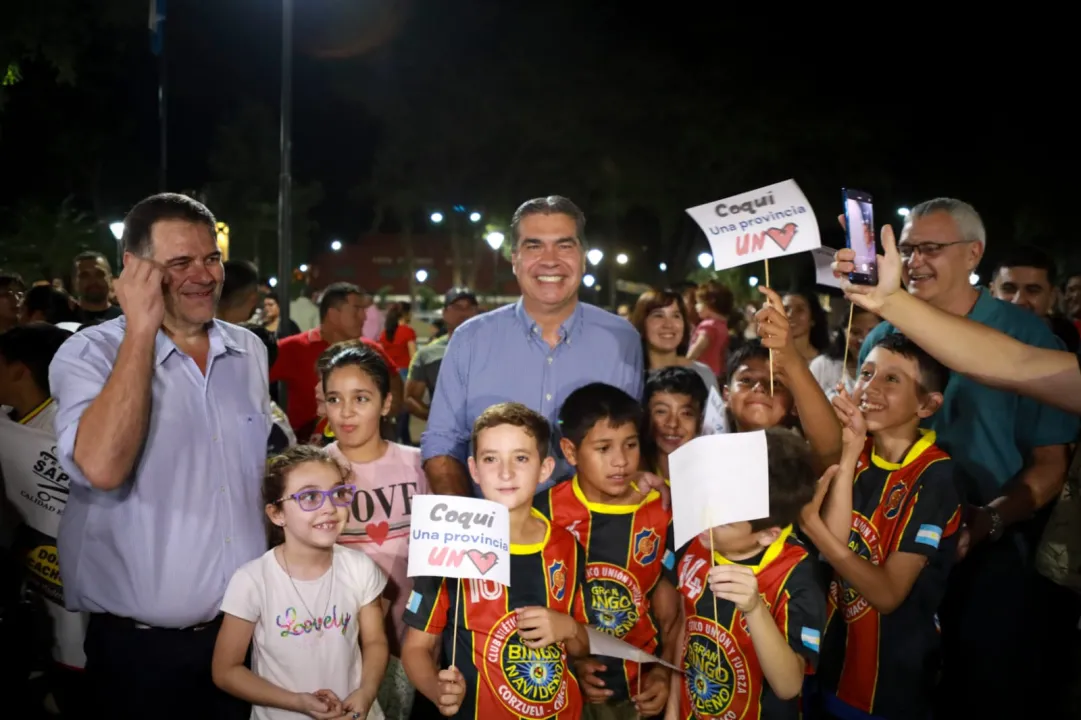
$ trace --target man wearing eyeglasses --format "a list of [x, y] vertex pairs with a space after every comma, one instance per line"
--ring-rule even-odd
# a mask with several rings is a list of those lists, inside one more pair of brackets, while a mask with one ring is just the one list
[[26, 289], [23, 279], [17, 274], [0, 270], [0, 332], [6, 331], [18, 324], [19, 306]]
[[[959, 544], [959, 563], [953, 570], [941, 613], [945, 667], [941, 688], [943, 717], [1021, 717], [1032, 704], [1040, 671], [1042, 637], [1040, 599], [1044, 588], [1031, 563], [1043, 518], [1039, 511], [1060, 495], [1068, 465], [1068, 446], [1078, 435], [1078, 419], [1016, 394], [988, 387], [955, 373], [948, 384], [942, 406], [929, 424], [958, 467], [957, 481], [969, 504]], [[1063, 347], [1044, 322], [1021, 307], [999, 300], [969, 280], [986, 250], [986, 232], [979, 214], [968, 204], [948, 197], [917, 204], [907, 217], [897, 246], [902, 262], [902, 278], [910, 294], [950, 314], [968, 317], [1031, 345], [1057, 349]], [[861, 352], [861, 366], [871, 348], [886, 334], [898, 331], [885, 321], [868, 334]], [[1008, 688], [1009, 692], [987, 692], [987, 688]]]

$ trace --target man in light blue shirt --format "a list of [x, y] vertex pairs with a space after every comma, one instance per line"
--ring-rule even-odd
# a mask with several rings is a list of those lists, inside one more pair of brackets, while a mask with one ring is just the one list
[[244, 717], [245, 708], [213, 687], [209, 671], [223, 593], [234, 571], [266, 551], [261, 484], [270, 419], [266, 349], [252, 333], [213, 318], [224, 274], [212, 214], [199, 203], [185, 196], [167, 194], [150, 197], [134, 207], [124, 222], [124, 269], [114, 287], [125, 315], [76, 334], [61, 347], [50, 366], [50, 384], [58, 407], [55, 424], [58, 456], [71, 478], [71, 493], [60, 526], [58, 546], [66, 607], [91, 613], [86, 642], [86, 684], [93, 694], [86, 705], [109, 717], [126, 718], [149, 715], [165, 702], [170, 717]]
[[520, 402], [547, 417], [554, 427], [552, 450], [558, 464], [550, 482], [537, 487], [539, 492], [574, 473], [558, 451], [557, 413], [563, 401], [573, 390], [593, 382], [609, 383], [640, 399], [643, 388], [643, 362], [640, 336], [625, 319], [579, 301], [578, 292], [585, 264], [584, 231], [585, 218], [580, 209], [565, 197], [551, 196], [527, 201], [517, 209], [511, 221], [512, 265], [523, 295], [518, 302], [475, 317], [458, 328], [449, 341], [440, 370], [427, 427], [420, 441], [425, 470], [433, 493], [467, 495], [476, 493], [465, 467], [474, 420], [491, 405], [509, 401]]

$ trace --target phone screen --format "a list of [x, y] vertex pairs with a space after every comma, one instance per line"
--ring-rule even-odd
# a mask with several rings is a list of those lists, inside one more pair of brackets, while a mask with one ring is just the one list
[[869, 194], [853, 190], [844, 190], [847, 237], [847, 246], [855, 252], [855, 271], [849, 274], [849, 281], [859, 284], [877, 284], [877, 263], [872, 200]]

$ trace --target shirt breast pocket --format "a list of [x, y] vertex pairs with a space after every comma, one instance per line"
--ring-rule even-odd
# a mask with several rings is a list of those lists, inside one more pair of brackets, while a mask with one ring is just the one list
[[237, 414], [235, 421], [238, 440], [241, 446], [239, 454], [247, 467], [257, 467], [261, 476], [267, 458], [269, 433], [273, 418], [268, 414], [258, 413]]

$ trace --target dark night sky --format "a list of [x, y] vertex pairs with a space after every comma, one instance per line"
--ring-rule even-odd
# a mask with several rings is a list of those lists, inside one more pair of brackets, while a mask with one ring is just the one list
[[[556, 115], [575, 111], [560, 101], [563, 87], [599, 77], [618, 90], [616, 107], [655, 101], [627, 71], [626, 57], [653, 62], [670, 74], [672, 87], [695, 85], [729, 99], [735, 115], [745, 106], [791, 118], [824, 118], [836, 129], [828, 138], [784, 125], [792, 172], [781, 161], [761, 182], [774, 182], [809, 165], [830, 167], [826, 175], [836, 186], [808, 193], [832, 198], [842, 184], [860, 185], [869, 168], [886, 169], [894, 183], [879, 200], [887, 209], [945, 193], [969, 200], [984, 214], [992, 233], [1014, 235], [1013, 210], [1028, 205], [1047, 218], [1065, 218], [1070, 208], [1059, 199], [1077, 184], [1068, 171], [1076, 154], [1075, 114], [1057, 107], [1066, 51], [1050, 40], [1025, 49], [1015, 35], [992, 43], [993, 34], [929, 19], [921, 32], [900, 20], [885, 29], [847, 16], [800, 18], [774, 8], [746, 12], [728, 4], [710, 11], [685, 3], [643, 5], [639, 13], [626, 4], [557, 0], [542, 3], [492, 0], [415, 0], [411, 3], [370, 0], [296, 0], [294, 173], [298, 181], [321, 180], [328, 194], [317, 214], [320, 241], [333, 236], [351, 237], [365, 229], [370, 211], [347, 200], [348, 190], [365, 179], [380, 127], [361, 100], [345, 98], [335, 89], [348, 82], [399, 82], [404, 76], [462, 67], [462, 82], [484, 84], [485, 68], [498, 68], [509, 53], [552, 71], [535, 74], [531, 106], [517, 111]], [[25, 194], [64, 194], [63, 163], [81, 152], [58, 144], [57, 137], [74, 122], [103, 128], [109, 161], [102, 166], [96, 208], [117, 215], [156, 186], [155, 70], [142, 22], [124, 35], [101, 40], [112, 48], [122, 42], [121, 62], [88, 67], [76, 89], [52, 86], [45, 73], [31, 71], [10, 96], [0, 135], [0, 189], [11, 207]], [[170, 189], [199, 188], [209, 180], [206, 160], [216, 126], [247, 98], [278, 108], [281, 4], [273, 0], [170, 0], [167, 40], [170, 74]], [[749, 188], [705, 187], [674, 211]], [[494, 113], [506, 112], [507, 89], [493, 82], [485, 97]], [[868, 140], [858, 153], [846, 152], [847, 132]], [[439, 105], [417, 103], [416, 113], [440, 113]], [[334, 54], [355, 56], [344, 60], [314, 57]], [[538, 187], [535, 194], [560, 191]], [[397, 62], [385, 63], [392, 49]]]

